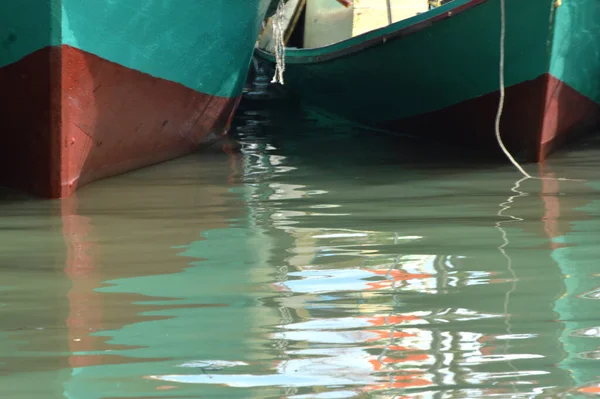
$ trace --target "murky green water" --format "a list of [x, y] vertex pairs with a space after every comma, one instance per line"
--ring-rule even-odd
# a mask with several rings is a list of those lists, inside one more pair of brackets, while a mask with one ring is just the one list
[[528, 167], [536, 175], [574, 178], [586, 181], [527, 180], [516, 184], [520, 176], [509, 166], [485, 163], [443, 146], [426, 149], [417, 143], [333, 126], [309, 116], [303, 119], [280, 110], [260, 111], [262, 104], [238, 117], [243, 156], [216, 154], [193, 156], [91, 185], [63, 202], [18, 201], [7, 197], [0, 204], [0, 397], [9, 399], [192, 398], [536, 398], [593, 396], [600, 392], [600, 263], [600, 144], [592, 141], [557, 156], [545, 167]]

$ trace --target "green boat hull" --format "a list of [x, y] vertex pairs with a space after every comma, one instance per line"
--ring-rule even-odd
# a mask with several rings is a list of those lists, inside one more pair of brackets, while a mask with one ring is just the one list
[[[440, 140], [486, 152], [501, 154], [494, 133], [494, 123], [499, 103], [502, 12], [500, 0], [455, 0], [436, 9], [326, 47], [311, 49], [286, 48], [284, 84], [289, 92], [311, 107], [364, 125]], [[587, 0], [563, 0], [561, 5], [553, 0], [505, 0], [504, 74], [506, 94], [501, 122], [501, 135], [509, 150], [525, 161], [541, 161], [567, 140], [595, 126], [600, 116], [600, 2]], [[256, 53], [272, 71], [275, 64], [274, 55], [258, 49]]]

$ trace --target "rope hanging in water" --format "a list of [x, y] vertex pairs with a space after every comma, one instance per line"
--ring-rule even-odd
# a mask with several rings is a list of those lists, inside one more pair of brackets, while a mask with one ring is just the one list
[[500, 86], [500, 97], [495, 122], [495, 134], [499, 145], [506, 156], [519, 171], [527, 178], [531, 178], [532, 176], [528, 174], [514, 158], [505, 146], [502, 140], [500, 132], [500, 122], [503, 112], [505, 97], [504, 67], [505, 55], [506, 20], [506, 13], [505, 0], [500, 0], [501, 14], [500, 52], [499, 70]]
[[513, 157], [505, 146], [502, 140], [500, 130], [500, 122], [503, 111], [505, 98], [504, 65], [505, 67], [505, 48], [506, 26], [506, 0], [500, 0], [501, 14], [500, 52], [499, 70], [500, 84], [500, 96], [495, 123], [495, 134], [498, 143], [504, 153], [511, 162], [519, 171], [524, 177], [521, 181], [528, 179], [550, 180], [567, 181], [587, 181], [580, 179], [557, 178], [545, 177], [535, 177], [526, 172], [518, 162]]

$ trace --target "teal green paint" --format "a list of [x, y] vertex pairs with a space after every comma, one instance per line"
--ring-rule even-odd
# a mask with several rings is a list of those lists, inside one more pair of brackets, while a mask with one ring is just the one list
[[14, 42], [0, 49], [0, 66], [13, 63], [30, 53], [50, 45], [66, 44], [96, 55], [113, 62], [157, 77], [179, 83], [203, 93], [231, 98], [240, 94], [246, 77], [254, 45], [267, 4], [268, 0], [151, 0], [41, 0], [24, 0], [0, 5], [0, 39], [6, 38], [14, 31], [18, 37]]
[[[422, 14], [377, 31], [319, 50], [289, 49], [286, 58], [285, 85], [298, 93], [300, 97], [333, 113], [355, 119], [359, 116], [358, 122], [369, 124], [426, 113], [495, 91], [499, 89], [500, 32], [501, 24], [499, 0], [491, 0], [410, 35], [334, 60], [310, 63], [305, 59], [353, 45], [366, 39], [410, 25], [433, 14]], [[511, 85], [536, 78], [548, 71], [548, 56], [549, 24], [553, 0], [506, 0], [507, 22], [505, 83]], [[440, 14], [469, 1], [459, 0], [431, 12]]]
[[[306, 102], [332, 113], [369, 125], [429, 113], [500, 89], [499, 78], [501, 10], [499, 0], [491, 0], [411, 35], [332, 60], [317, 61], [318, 57], [341, 50], [447, 12], [466, 3], [470, 0], [457, 0], [437, 9], [327, 47], [316, 49], [286, 49], [285, 86]], [[537, 78], [546, 73], [551, 73], [596, 102], [600, 101], [600, 2], [593, 0], [563, 0], [562, 5], [555, 10], [554, 0], [506, 0], [505, 85], [510, 86]], [[274, 57], [258, 53], [272, 63]]]
[[373, 30], [341, 42], [318, 48], [304, 49], [290, 48], [286, 49], [286, 54], [289, 58], [289, 63], [304, 63], [304, 60], [295, 57], [314, 57], [349, 48], [355, 45], [378, 37], [382, 35], [391, 33], [395, 31], [424, 21], [432, 17], [441, 15], [458, 6], [462, 6], [472, 0], [456, 0], [451, 4], [446, 4], [436, 8], [426, 13], [422, 13], [410, 18], [405, 19], [383, 28]]
[[92, 53], [121, 65], [181, 84], [204, 93], [226, 97], [235, 96], [241, 92], [262, 18], [267, 6], [267, 0], [155, 0], [151, 1], [71, 0], [62, 0], [62, 17], [63, 43]]
[[600, 104], [600, 2], [596, 0], [563, 0], [561, 6], [556, 9], [554, 29], [554, 38], [552, 48], [552, 59], [550, 70], [552, 75], [568, 84], [582, 94]]
[[0, 67], [11, 64], [31, 53], [51, 45], [58, 45], [61, 41], [60, 18], [60, 9], [57, 5], [57, 0], [20, 0], [15, 2], [11, 1], [0, 1]]

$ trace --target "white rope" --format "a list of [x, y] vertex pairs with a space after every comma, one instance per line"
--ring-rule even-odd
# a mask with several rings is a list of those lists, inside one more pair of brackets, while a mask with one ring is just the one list
[[[506, 231], [502, 226], [503, 223], [518, 222], [524, 221], [525, 219], [503, 213], [511, 208], [517, 198], [530, 195], [519, 190], [521, 182], [530, 178], [523, 176], [520, 180], [516, 181], [514, 187], [510, 190], [517, 194], [512, 196], [498, 206], [502, 207], [497, 213], [498, 217], [508, 216], [511, 220], [499, 220], [496, 224], [496, 228], [501, 232], [503, 243], [498, 249], [507, 261], [507, 268], [511, 277], [512, 287], [505, 293], [504, 304], [504, 312], [506, 331], [508, 335], [512, 334], [512, 324], [511, 322], [512, 316], [509, 312], [509, 307], [511, 294], [516, 290], [518, 278], [516, 273], [513, 267], [512, 260], [506, 251], [506, 248], [509, 244], [508, 236]], [[508, 356], [509, 340], [505, 340], [504, 355]], [[516, 384], [521, 381], [517, 373], [516, 375], [516, 382], [512, 383], [513, 389], [516, 393]], [[518, 370], [509, 358], [508, 364], [514, 372], [518, 372]]]
[[285, 48], [284, 37], [285, 29], [283, 25], [285, 20], [284, 5], [285, 1], [281, 0], [273, 17], [273, 34], [275, 41], [274, 51], [276, 60], [275, 72], [271, 83], [279, 83], [283, 86], [284, 82], [283, 73], [285, 69]]
[[581, 182], [587, 180], [577, 179], [562, 178], [540, 177], [535, 177], [526, 172], [518, 162], [513, 157], [505, 146], [501, 138], [500, 123], [505, 101], [505, 82], [504, 78], [505, 56], [506, 19], [506, 0], [500, 0], [501, 14], [500, 52], [499, 68], [500, 92], [500, 97], [495, 122], [495, 133], [498, 144], [506, 156], [524, 177], [524, 179], [554, 180], [563, 181], [577, 181]]
[[500, 122], [503, 112], [505, 97], [504, 69], [505, 53], [506, 20], [506, 15], [505, 0], [500, 0], [501, 14], [501, 23], [500, 46], [499, 79], [500, 77], [500, 96], [498, 108], [495, 121], [495, 134], [499, 145], [506, 156], [519, 171], [527, 178], [532, 178], [532, 176], [528, 174], [514, 158], [505, 146], [502, 140], [500, 132]]

